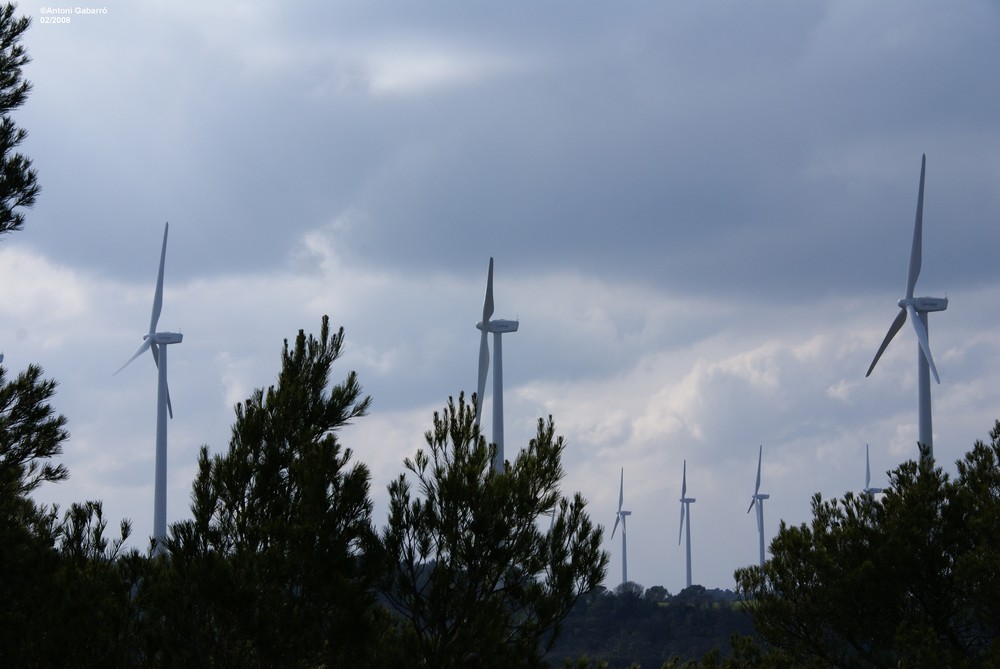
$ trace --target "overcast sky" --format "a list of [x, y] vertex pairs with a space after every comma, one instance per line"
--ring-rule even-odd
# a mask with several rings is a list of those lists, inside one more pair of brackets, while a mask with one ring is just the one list
[[[64, 457], [72, 478], [37, 494], [46, 503], [102, 499], [112, 525], [128, 516], [143, 550], [151, 529], [156, 373], [147, 356], [112, 376], [140, 342], [148, 323], [164, 221], [171, 222], [161, 329], [183, 331], [184, 343], [170, 348], [169, 523], [187, 518], [198, 447], [225, 450], [237, 402], [276, 379], [282, 338], [318, 330], [323, 314], [346, 329], [346, 353], [335, 374], [356, 370], [373, 403], [370, 414], [342, 433], [342, 442], [371, 467], [376, 524], [386, 522], [386, 489], [450, 395], [475, 389], [481, 313], [489, 256], [495, 257], [495, 318], [519, 318], [520, 329], [503, 340], [507, 454], [533, 436], [537, 418], [551, 414], [567, 441], [565, 490], [585, 495], [593, 518], [611, 531], [623, 467], [631, 580], [677, 592], [684, 586], [684, 552], [677, 544], [682, 462], [687, 461], [696, 583], [732, 589], [732, 570], [757, 560], [756, 522], [746, 511], [753, 489], [758, 446], [763, 445], [766, 535], [810, 519], [810, 495], [839, 496], [864, 484], [864, 448], [870, 443], [873, 485], [886, 485], [886, 471], [917, 454], [916, 341], [910, 326], [901, 331], [869, 379], [864, 375], [904, 292], [922, 154], [927, 154], [923, 265], [916, 293], [950, 298], [948, 311], [930, 316], [931, 345], [942, 383], [933, 387], [935, 452], [947, 471], [1000, 418], [1000, 73], [1000, 4], [984, 1], [679, 2], [376, 2], [107, 0], [105, 15], [68, 15], [70, 23], [43, 23], [61, 3], [20, 3], [33, 22], [24, 40], [33, 60], [24, 72], [35, 88], [14, 120], [30, 133], [22, 148], [33, 161], [43, 190], [22, 231], [0, 238], [0, 346], [11, 374], [35, 362], [60, 383], [54, 406], [70, 420]], [[621, 543], [609, 540], [609, 588], [621, 581]]]

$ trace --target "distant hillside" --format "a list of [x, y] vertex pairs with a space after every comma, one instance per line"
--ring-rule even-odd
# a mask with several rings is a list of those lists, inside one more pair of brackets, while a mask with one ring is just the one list
[[748, 616], [741, 612], [734, 593], [727, 590], [707, 590], [701, 586], [692, 586], [672, 596], [661, 585], [644, 590], [639, 584], [627, 583], [612, 592], [602, 588], [580, 599], [573, 611], [564, 622], [562, 633], [547, 659], [552, 667], [562, 667], [565, 660], [586, 656], [595, 661], [605, 659], [610, 669], [627, 669], [635, 662], [645, 669], [659, 669], [664, 662], [676, 656], [682, 659], [697, 659], [716, 648], [726, 655], [732, 634], [753, 635], [754, 631]]

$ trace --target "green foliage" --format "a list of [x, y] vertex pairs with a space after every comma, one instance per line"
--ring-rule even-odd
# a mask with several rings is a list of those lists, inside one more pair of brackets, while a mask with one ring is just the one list
[[16, 513], [14, 506], [22, 507], [30, 502], [27, 496], [43, 482], [58, 482], [69, 477], [64, 465], [49, 463], [51, 459], [61, 454], [63, 442], [68, 438], [65, 416], [56, 415], [49, 402], [55, 391], [56, 381], [42, 379], [42, 369], [32, 364], [12, 381], [8, 382], [5, 368], [0, 365], [0, 513]]
[[371, 523], [368, 468], [362, 463], [351, 464], [351, 450], [341, 447], [336, 431], [366, 412], [369, 405], [353, 372], [341, 383], [329, 387], [332, 366], [342, 353], [343, 329], [331, 336], [328, 319], [323, 317], [319, 338], [300, 331], [292, 347], [285, 341], [277, 385], [255, 391], [249, 399], [237, 406], [231, 441], [225, 454], [210, 456], [203, 447], [192, 495], [192, 520], [175, 525], [168, 543], [169, 559], [155, 564], [155, 578], [145, 593], [163, 627], [154, 631], [152, 653], [164, 664], [183, 665], [207, 657], [220, 666], [276, 666], [338, 664], [362, 661], [371, 639], [373, 562], [368, 555], [376, 539]]
[[979, 441], [958, 465], [958, 477], [953, 481], [938, 468], [924, 449], [918, 462], [908, 461], [890, 473], [891, 486], [880, 499], [849, 493], [841, 500], [824, 501], [818, 494], [813, 500], [813, 521], [795, 528], [782, 525], [771, 546], [772, 558], [765, 564], [736, 571], [739, 588], [760, 634], [771, 644], [789, 654], [800, 666], [878, 667], [883, 666], [985, 666], [1000, 663], [998, 586], [996, 574], [1000, 548], [1000, 421], [992, 431], [990, 444]]
[[30, 159], [15, 150], [28, 134], [25, 130], [16, 126], [9, 113], [23, 105], [32, 85], [22, 77], [22, 69], [30, 60], [21, 42], [23, 34], [30, 24], [29, 17], [15, 17], [16, 5], [6, 3], [0, 10], [0, 235], [20, 229], [23, 225], [23, 214], [16, 209], [32, 206], [40, 189]]
[[382, 537], [387, 562], [383, 593], [405, 620], [399, 638], [414, 665], [441, 668], [473, 662], [482, 667], [536, 666], [578, 597], [596, 586], [605, 574], [608, 557], [601, 549], [602, 530], [591, 523], [579, 493], [569, 500], [561, 495], [563, 439], [556, 436], [552, 420], [539, 420], [537, 435], [501, 472], [492, 467], [495, 445], [488, 445], [475, 422], [474, 408], [460, 395], [457, 406], [452, 398], [442, 413], [435, 413], [433, 429], [425, 434], [428, 449], [405, 461], [405, 467], [417, 482], [416, 496], [405, 473], [390, 485], [390, 518]]

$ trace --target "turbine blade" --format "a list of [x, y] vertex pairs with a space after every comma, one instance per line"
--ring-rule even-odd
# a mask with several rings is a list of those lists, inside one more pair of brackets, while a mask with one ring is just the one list
[[477, 391], [476, 422], [478, 426], [483, 407], [486, 379], [489, 370], [490, 362], [490, 356], [488, 342], [488, 332], [484, 329], [482, 333], [481, 340], [479, 360], [479, 369]]
[[166, 249], [167, 245], [168, 223], [165, 226], [159, 266], [157, 282], [154, 295], [149, 332], [151, 334], [155, 332], [162, 307], [162, 295]]
[[922, 158], [917, 207], [913, 239], [907, 278], [906, 298], [912, 298], [917, 280], [921, 269], [922, 255], [922, 221], [924, 190], [924, 183], [926, 160], [926, 154]]
[[481, 324], [483, 329], [481, 339], [479, 359], [479, 370], [477, 388], [477, 400], [476, 423], [479, 424], [484, 398], [486, 379], [490, 364], [490, 356], [488, 342], [488, 322], [494, 311], [493, 288], [493, 258], [491, 257], [489, 263], [487, 284]]
[[941, 383], [930, 351], [928, 335], [922, 320], [917, 315], [915, 308], [912, 304], [908, 304], [907, 309], [910, 313], [912, 323], [918, 339], [923, 354], [928, 363], [936, 382]]
[[116, 375], [132, 362], [146, 351], [151, 345], [151, 340], [147, 338], [142, 343], [135, 352], [113, 375]]
[[682, 487], [682, 499], [686, 497], [686, 460], [684, 460], [683, 468]]
[[682, 536], [685, 517], [685, 506], [683, 502], [681, 503], [680, 518], [680, 522], [678, 540], [678, 545], [680, 545]]
[[620, 490], [618, 508], [618, 512], [620, 513], [622, 509], [623, 503], [623, 467], [621, 471]]
[[870, 468], [869, 451], [869, 447], [866, 443], [866, 472], [865, 487], [867, 490], [870, 486]]
[[[157, 369], [159, 369], [159, 346], [155, 343], [151, 343], [150, 349]], [[172, 407], [168, 385], [166, 389], [166, 399], [168, 414], [171, 419], [173, 418]]]
[[866, 374], [866, 378], [871, 374], [876, 364], [892, 339], [901, 328], [905, 322], [907, 317], [907, 312], [905, 308], [902, 308], [890, 327]]
[[484, 303], [482, 320], [484, 325], [488, 322], [494, 311], [493, 286], [493, 259], [491, 256], [489, 263], [487, 286]]
[[755, 491], [754, 495], [758, 495], [761, 479], [761, 473], [762, 451], [762, 444], [760, 447], [758, 465], [756, 477]]
[[615, 522], [613, 526], [613, 530], [610, 538], [612, 539], [614, 538], [617, 527], [621, 518], [620, 514], [616, 514]]
[[750, 511], [754, 508], [754, 506], [757, 502], [757, 500], [755, 496], [753, 499], [752, 497], [752, 501], [748, 508], [747, 512], [749, 515]]

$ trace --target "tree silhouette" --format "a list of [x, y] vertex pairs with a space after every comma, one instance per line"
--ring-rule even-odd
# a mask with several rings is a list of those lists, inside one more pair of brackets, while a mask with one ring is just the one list
[[400, 638], [414, 664], [431, 667], [453, 667], [471, 663], [481, 667], [536, 666], [579, 596], [593, 588], [604, 578], [608, 557], [601, 549], [602, 530], [591, 523], [579, 493], [568, 499], [561, 494], [563, 439], [556, 436], [552, 420], [539, 420], [537, 435], [501, 472], [492, 467], [496, 446], [487, 444], [475, 422], [475, 409], [460, 396], [457, 404], [451, 399], [441, 414], [435, 412], [433, 429], [426, 434], [427, 448], [404, 462], [407, 470], [417, 481], [416, 495], [405, 473], [390, 485], [390, 518], [382, 536], [388, 570], [383, 593], [404, 619]]

